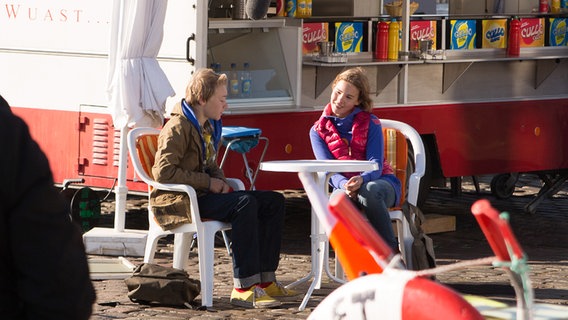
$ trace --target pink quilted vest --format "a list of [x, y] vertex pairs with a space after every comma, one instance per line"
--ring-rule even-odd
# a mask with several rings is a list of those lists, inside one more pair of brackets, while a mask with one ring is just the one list
[[[325, 116], [330, 114], [331, 106], [328, 104], [325, 108], [322, 116], [315, 123], [315, 129], [318, 134], [326, 143], [330, 151], [335, 158], [339, 160], [366, 160], [366, 146], [371, 113], [362, 111], [355, 115], [352, 130], [352, 139], [350, 144], [346, 139], [342, 139], [332, 121]], [[393, 174], [392, 168], [384, 158], [383, 163], [383, 169], [382, 174]], [[350, 173], [343, 173], [344, 177], [350, 178], [361, 173], [348, 172]]]

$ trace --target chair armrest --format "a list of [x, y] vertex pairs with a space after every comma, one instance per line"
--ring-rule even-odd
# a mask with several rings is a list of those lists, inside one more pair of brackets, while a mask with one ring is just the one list
[[201, 221], [200, 213], [199, 213], [197, 197], [196, 192], [194, 188], [188, 185], [184, 184], [177, 184], [161, 183], [154, 181], [150, 181], [150, 185], [154, 188], [161, 190], [183, 192], [188, 194], [190, 202], [190, 208], [191, 212], [190, 213], [192, 221], [197, 221], [197, 220]]
[[194, 188], [188, 185], [184, 184], [177, 184], [161, 183], [153, 181], [149, 184], [154, 188], [161, 190], [174, 191], [183, 192], [187, 193], [192, 201], [197, 198], [197, 196]]
[[234, 178], [226, 178], [227, 182], [232, 189], [236, 191], [241, 190], [245, 190], [244, 184], [243, 183], [240, 179]]
[[[189, 197], [190, 201], [192, 219], [196, 219], [201, 220], [197, 204], [198, 203], [195, 189], [189, 185], [183, 184], [177, 184], [159, 183], [155, 181], [149, 181], [151, 186], [159, 190], [163, 190], [183, 192], [187, 193]], [[227, 179], [229, 184], [233, 190], [244, 190], [244, 185], [241, 180], [232, 178], [234, 179]]]
[[[197, 198], [196, 192], [194, 188], [189, 185], [183, 184], [175, 184], [161, 183], [153, 181], [152, 180], [151, 185], [155, 188], [161, 190], [175, 191], [187, 193], [192, 200]], [[227, 181], [230, 187], [234, 190], [245, 190], [243, 182], [239, 179], [233, 178], [227, 178]]]

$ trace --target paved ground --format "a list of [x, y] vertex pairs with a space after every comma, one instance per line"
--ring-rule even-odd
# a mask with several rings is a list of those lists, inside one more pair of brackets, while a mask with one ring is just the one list
[[[479, 198], [488, 198], [497, 209], [511, 213], [511, 224], [518, 239], [528, 255], [536, 302], [568, 305], [568, 216], [568, 188], [567, 184], [553, 199], [544, 200], [534, 215], [524, 214], [524, 207], [538, 192], [539, 180], [527, 175], [521, 177], [513, 197], [502, 200], [496, 199], [490, 194], [489, 177], [481, 177], [481, 193], [476, 193], [470, 181], [465, 179], [461, 196], [454, 198], [448, 188], [433, 189], [423, 208], [424, 213], [448, 214], [456, 216], [457, 231], [430, 235], [434, 241], [438, 266], [466, 260], [490, 256], [491, 252], [487, 243], [469, 210], [472, 203]], [[206, 311], [161, 307], [148, 307], [130, 302], [126, 295], [127, 289], [122, 280], [107, 280], [93, 281], [97, 292], [97, 298], [92, 319], [268, 319], [277, 317], [283, 319], [305, 319], [324, 297], [339, 286], [325, 278], [321, 289], [315, 291], [305, 311], [297, 311], [302, 297], [284, 303], [281, 308], [269, 310], [247, 310], [233, 307], [228, 303], [232, 282], [231, 262], [223, 248], [216, 248], [215, 273], [214, 309]], [[279, 273], [279, 279], [286, 284], [304, 276], [309, 270], [310, 263], [309, 250], [309, 204], [301, 191], [287, 191], [287, 215]], [[436, 279], [463, 293], [477, 294], [507, 302], [514, 303], [514, 293], [503, 270], [488, 266], [466, 268], [441, 274]], [[127, 228], [145, 228], [144, 200], [132, 198], [128, 205], [126, 218]], [[157, 262], [166, 265], [172, 265], [172, 240], [167, 238], [160, 243], [160, 251], [157, 255]], [[198, 278], [196, 252], [191, 252], [187, 270], [192, 277]], [[105, 214], [101, 222], [102, 226], [112, 226], [112, 214]], [[103, 211], [113, 211], [113, 203], [103, 203]], [[130, 261], [136, 264], [141, 262], [141, 258], [129, 257]], [[299, 286], [299, 290], [306, 290], [309, 284]]]

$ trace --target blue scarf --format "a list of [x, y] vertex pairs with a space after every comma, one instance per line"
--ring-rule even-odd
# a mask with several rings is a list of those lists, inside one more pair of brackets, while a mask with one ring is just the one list
[[[182, 99], [181, 103], [182, 111], [185, 116], [190, 122], [198, 131], [199, 133], [202, 146], [203, 155], [203, 159], [206, 160], [206, 148], [204, 139], [201, 130], [200, 126], [192, 109], [185, 99]], [[217, 151], [221, 138], [222, 130], [222, 120], [216, 120], [208, 119], [209, 122], [213, 129], [212, 136], [214, 149]]]

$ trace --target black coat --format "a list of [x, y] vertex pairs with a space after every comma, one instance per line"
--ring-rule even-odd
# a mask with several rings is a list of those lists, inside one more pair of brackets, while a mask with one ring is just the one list
[[47, 158], [38, 145], [31, 137], [27, 126], [24, 121], [13, 114], [7, 102], [0, 95], [0, 314], [2, 319], [89, 319], [96, 296], [89, 275], [88, 266], [80, 229], [70, 220], [68, 204], [61, 196], [55, 187]]

